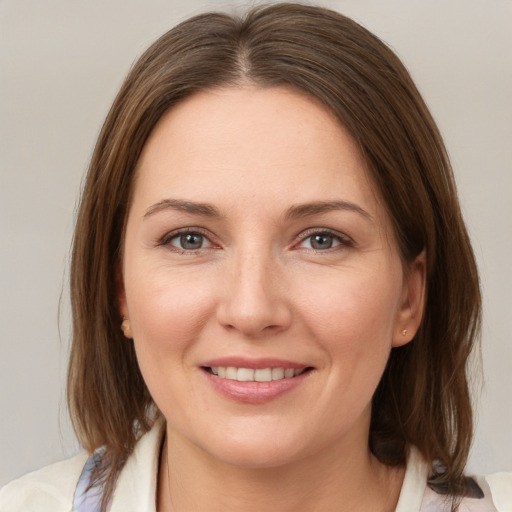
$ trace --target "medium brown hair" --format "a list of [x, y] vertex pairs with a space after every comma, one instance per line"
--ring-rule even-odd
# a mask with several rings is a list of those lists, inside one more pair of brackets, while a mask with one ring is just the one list
[[383, 42], [348, 17], [322, 8], [295, 4], [281, 4], [253, 9], [242, 18], [216, 13], [204, 14], [185, 21], [161, 37], [142, 56], [129, 73], [105, 121], [94, 152], [83, 191], [74, 238], [71, 274], [71, 295], [73, 315], [73, 338], [68, 377], [68, 398], [72, 420], [79, 439], [89, 451], [106, 446], [104, 484], [110, 497], [117, 471], [141, 434], [150, 429], [158, 414], [139, 370], [133, 346], [121, 333], [117, 296], [117, 283], [124, 227], [136, 164], [146, 140], [163, 114], [178, 102], [202, 89], [250, 83], [259, 87], [288, 86], [316, 98], [337, 116], [357, 143], [392, 220], [402, 260], [409, 262], [425, 249], [427, 257], [427, 298], [423, 321], [412, 343], [393, 349], [386, 369], [374, 396], [369, 446], [379, 461], [391, 465], [405, 464], [407, 445], [415, 445], [429, 464], [436, 462], [429, 484], [452, 497], [464, 491], [463, 471], [472, 437], [472, 412], [468, 382], [468, 357], [479, 335], [481, 302], [477, 271], [471, 246], [460, 212], [453, 176], [441, 136], [426, 106], [401, 61]]

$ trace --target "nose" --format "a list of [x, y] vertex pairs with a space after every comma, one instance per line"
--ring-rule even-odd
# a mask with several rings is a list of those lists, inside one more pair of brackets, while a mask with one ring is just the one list
[[284, 331], [289, 327], [292, 319], [292, 313], [290, 305], [287, 299], [286, 288], [278, 263], [269, 256], [265, 257], [257, 256], [254, 251], [253, 254], [242, 254], [235, 258], [227, 272], [223, 293], [223, 297], [218, 307], [217, 316], [219, 323], [228, 329], [237, 331], [246, 337], [253, 338], [258, 338]]

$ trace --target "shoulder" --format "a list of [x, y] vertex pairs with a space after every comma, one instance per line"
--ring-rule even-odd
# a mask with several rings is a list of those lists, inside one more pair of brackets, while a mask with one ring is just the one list
[[40, 470], [28, 474], [8, 484], [0, 490], [0, 512], [70, 512], [72, 504], [74, 492], [84, 466], [88, 458], [88, 454], [84, 452], [74, 457], [48, 466]]

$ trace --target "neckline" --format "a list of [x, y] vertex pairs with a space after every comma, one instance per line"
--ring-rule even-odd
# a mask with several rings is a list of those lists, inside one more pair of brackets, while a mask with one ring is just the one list
[[[129, 504], [131, 508], [134, 503], [138, 503], [136, 509], [142, 512], [156, 512], [156, 496], [158, 481], [158, 468], [165, 431], [165, 421], [160, 417], [155, 423], [152, 429], [139, 440], [134, 451], [121, 471], [111, 505], [111, 512], [124, 512]], [[417, 448], [410, 446], [408, 450], [406, 469], [395, 512], [420, 512], [428, 474], [428, 468]]]

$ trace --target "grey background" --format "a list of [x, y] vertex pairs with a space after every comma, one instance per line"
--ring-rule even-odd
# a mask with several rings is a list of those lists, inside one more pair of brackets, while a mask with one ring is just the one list
[[[72, 454], [78, 449], [67, 419], [64, 385], [70, 327], [67, 289], [69, 251], [77, 196], [95, 138], [118, 87], [133, 61], [152, 41], [178, 21], [207, 9], [228, 9], [248, 3], [165, 0], [0, 0], [0, 281], [0, 486], [16, 476]], [[350, 15], [388, 42], [399, 54], [411, 72], [439, 124], [452, 158], [463, 207], [480, 266], [485, 303], [483, 345], [485, 381], [479, 402], [478, 429], [469, 469], [480, 473], [512, 468], [512, 336], [512, 205], [512, 0], [335, 0], [316, 2]]]

